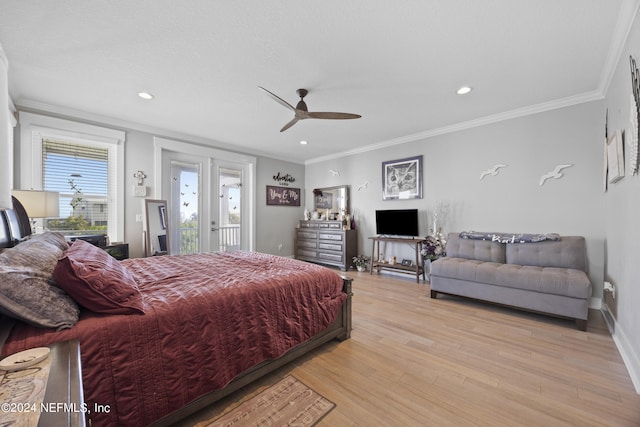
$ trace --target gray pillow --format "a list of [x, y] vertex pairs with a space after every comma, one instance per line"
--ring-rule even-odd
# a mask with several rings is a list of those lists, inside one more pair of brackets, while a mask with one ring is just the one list
[[3, 252], [0, 256], [0, 313], [37, 326], [64, 329], [72, 327], [78, 320], [79, 312], [77, 304], [64, 291], [53, 284], [52, 274], [63, 251], [62, 247], [67, 244], [62, 236], [57, 233], [47, 233], [37, 236]]

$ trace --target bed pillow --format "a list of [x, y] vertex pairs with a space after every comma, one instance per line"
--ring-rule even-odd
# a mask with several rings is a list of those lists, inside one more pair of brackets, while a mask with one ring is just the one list
[[94, 312], [110, 314], [123, 314], [144, 313], [142, 299], [136, 283], [128, 270], [122, 266], [120, 262], [103, 250], [85, 241], [77, 239], [70, 247], [59, 261], [53, 273], [54, 279], [58, 286], [65, 290], [80, 305]]
[[[21, 243], [15, 247], [3, 251], [0, 255], [0, 313], [36, 326], [59, 329], [66, 329], [71, 327], [78, 321], [79, 311], [77, 304], [62, 290], [52, 284], [52, 274], [57, 264], [59, 258], [63, 253], [58, 233], [52, 233], [45, 236], [41, 234]], [[62, 242], [66, 243], [62, 236]]]
[[12, 265], [29, 266], [38, 263], [43, 254], [54, 256], [58, 258], [62, 255], [63, 251], [67, 249], [68, 245], [63, 235], [56, 232], [44, 232], [46, 233], [33, 235], [16, 246], [10, 250], [3, 251], [0, 260], [0, 265]]

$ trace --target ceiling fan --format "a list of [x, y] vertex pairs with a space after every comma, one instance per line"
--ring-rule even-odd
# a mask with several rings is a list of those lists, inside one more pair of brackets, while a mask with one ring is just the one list
[[284, 126], [279, 132], [282, 132], [288, 129], [300, 120], [312, 118], [315, 119], [356, 119], [361, 117], [361, 115], [348, 113], [332, 112], [309, 112], [306, 104], [304, 101], [304, 97], [308, 94], [308, 90], [304, 89], [298, 89], [296, 92], [300, 98], [300, 99], [295, 108], [290, 104], [270, 91], [260, 86], [258, 87], [277, 102], [294, 112], [294, 118], [286, 124]]

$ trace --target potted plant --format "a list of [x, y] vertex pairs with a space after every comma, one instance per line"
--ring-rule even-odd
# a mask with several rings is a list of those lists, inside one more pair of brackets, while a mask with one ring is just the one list
[[360, 255], [358, 256], [353, 257], [353, 264], [356, 266], [357, 270], [361, 272], [366, 271], [366, 266], [368, 262], [368, 258], [364, 255]]

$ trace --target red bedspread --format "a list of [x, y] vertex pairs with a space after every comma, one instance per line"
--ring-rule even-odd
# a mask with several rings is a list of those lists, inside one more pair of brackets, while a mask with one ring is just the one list
[[332, 323], [346, 297], [342, 292], [342, 280], [336, 273], [323, 267], [290, 259], [250, 252], [234, 252], [134, 259], [123, 261], [137, 282], [145, 304], [145, 315], [101, 315], [84, 311], [78, 324], [70, 329], [58, 332], [31, 327], [21, 323], [15, 326], [1, 353], [7, 354], [68, 339], [79, 338], [81, 347], [85, 399], [91, 409], [94, 403], [110, 406], [111, 413], [91, 414], [93, 425], [146, 425], [179, 408], [206, 393], [222, 388], [240, 373], [266, 360], [277, 358], [296, 345], [305, 341]]

